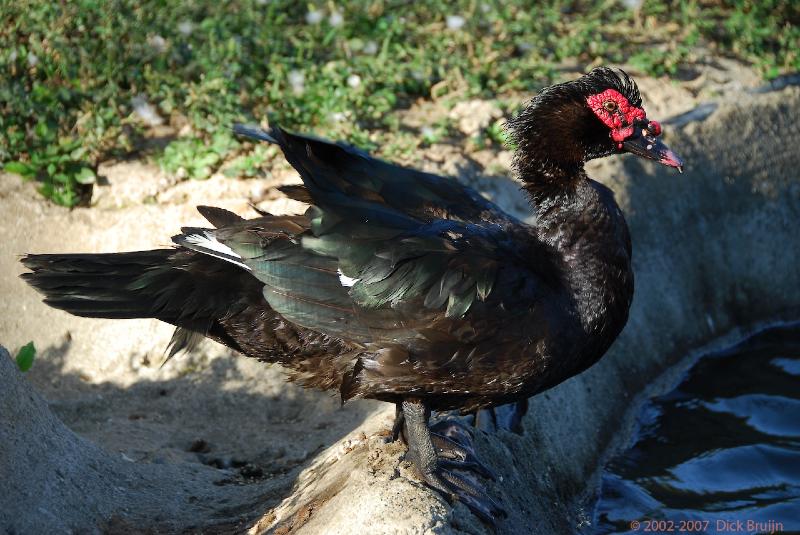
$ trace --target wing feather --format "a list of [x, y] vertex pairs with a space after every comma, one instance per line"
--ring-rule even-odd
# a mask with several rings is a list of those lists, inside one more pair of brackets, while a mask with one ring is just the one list
[[[371, 344], [403, 343], [418, 339], [421, 331], [439, 319], [456, 321], [468, 316], [476, 303], [517, 297], [494, 294], [537, 280], [536, 259], [528, 246], [522, 252], [509, 236], [527, 232], [527, 227], [470, 189], [452, 180], [388, 164], [346, 145], [336, 144], [276, 129], [252, 136], [277, 143], [304, 183], [287, 189], [287, 194], [312, 204], [297, 227], [275, 230], [281, 219], [274, 216], [271, 225], [249, 223], [235, 232], [217, 231], [217, 238], [237, 253], [265, 285], [265, 295], [271, 306], [289, 320], [330, 335]], [[499, 272], [520, 282], [497, 285]], [[256, 131], [238, 131], [250, 135]]]

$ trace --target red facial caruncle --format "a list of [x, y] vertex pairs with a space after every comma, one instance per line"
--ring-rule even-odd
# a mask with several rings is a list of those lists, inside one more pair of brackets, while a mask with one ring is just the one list
[[[596, 115], [611, 131], [610, 136], [616, 143], [619, 150], [623, 149], [623, 141], [630, 137], [634, 134], [635, 122], [646, 120], [646, 115], [643, 109], [634, 106], [620, 93], [612, 88], [587, 97], [587, 103]], [[650, 134], [657, 137], [661, 132], [661, 126], [655, 121], [650, 121], [646, 127]]]

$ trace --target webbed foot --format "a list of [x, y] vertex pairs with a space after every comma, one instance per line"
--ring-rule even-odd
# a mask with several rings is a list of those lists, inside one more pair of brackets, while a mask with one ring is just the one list
[[494, 525], [498, 516], [505, 516], [505, 512], [488, 494], [486, 490], [473, 474], [477, 474], [491, 479], [495, 478], [494, 473], [478, 459], [472, 446], [472, 438], [464, 426], [456, 422], [448, 421], [440, 421], [429, 429], [428, 424], [430, 412], [420, 400], [402, 402], [402, 417], [398, 416], [395, 427], [397, 434], [401, 432], [408, 446], [408, 458], [427, 485], [443, 494], [450, 502], [461, 501], [477, 516], [486, 523]]
[[496, 477], [495, 473], [479, 460], [473, 446], [473, 437], [465, 425], [456, 420], [443, 419], [430, 426], [431, 439], [440, 461], [444, 462], [452, 468], [463, 470], [470, 470], [482, 476], [494, 481]]

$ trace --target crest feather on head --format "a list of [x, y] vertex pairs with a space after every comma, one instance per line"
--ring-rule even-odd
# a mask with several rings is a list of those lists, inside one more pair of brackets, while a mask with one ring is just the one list
[[540, 93], [533, 98], [530, 105], [507, 123], [507, 127], [512, 138], [517, 143], [521, 142], [520, 136], [525, 133], [534, 116], [541, 114], [546, 114], [553, 105], [564, 102], [577, 102], [584, 103], [588, 96], [602, 92], [608, 89], [614, 89], [624, 96], [632, 106], [642, 107], [642, 99], [637, 85], [624, 70], [617, 71], [607, 67], [598, 67], [578, 79], [553, 85], [543, 89]]
[[515, 167], [519, 173], [535, 172], [545, 163], [561, 162], [562, 166], [578, 164], [584, 160], [611, 154], [615, 148], [608, 135], [608, 128], [599, 121], [587, 104], [587, 98], [611, 89], [623, 96], [631, 106], [638, 108], [642, 105], [641, 95], [636, 84], [626, 72], [605, 67], [598, 67], [578, 79], [553, 85], [545, 88], [533, 98], [528, 106], [507, 122], [506, 126], [510, 139], [516, 144]]

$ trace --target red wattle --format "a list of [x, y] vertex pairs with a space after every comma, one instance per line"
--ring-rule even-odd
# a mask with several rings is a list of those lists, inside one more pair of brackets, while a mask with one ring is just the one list
[[623, 141], [632, 135], [633, 135], [634, 131], [633, 126], [629, 126], [624, 128], [618, 128], [612, 129], [611, 133], [611, 137], [614, 141], [619, 142]]
[[[620, 93], [613, 89], [608, 89], [600, 93], [591, 95], [586, 99], [589, 106], [595, 114], [608, 128], [612, 130], [611, 137], [616, 141], [621, 141], [633, 134], [633, 128], [632, 126], [637, 119], [645, 119], [646, 115], [643, 109], [631, 105], [627, 99]], [[604, 104], [609, 101], [616, 103], [616, 110], [610, 112], [604, 108]], [[658, 127], [660, 133], [660, 124]]]
[[655, 136], [660, 136], [662, 132], [661, 124], [656, 121], [653, 120], [649, 122], [647, 127], [650, 132]]

